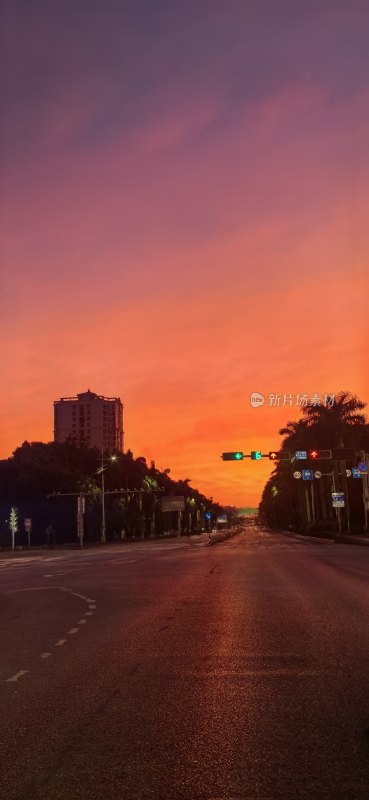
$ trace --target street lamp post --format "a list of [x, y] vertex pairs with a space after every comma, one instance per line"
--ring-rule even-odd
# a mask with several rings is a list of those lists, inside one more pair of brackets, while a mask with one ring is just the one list
[[[101, 472], [102, 490], [102, 514], [101, 537], [101, 542], [104, 543], [106, 542], [106, 529], [105, 506], [105, 483], [104, 472], [106, 468], [104, 461], [104, 453], [102, 449], [101, 454], [101, 467], [98, 472]], [[115, 456], [111, 456], [110, 460], [115, 461], [117, 457]]]
[[101, 466], [102, 474], [102, 518], [101, 541], [106, 543], [106, 533], [105, 510], [105, 491], [104, 470], [105, 470], [103, 458], [103, 450], [102, 453], [102, 468]]

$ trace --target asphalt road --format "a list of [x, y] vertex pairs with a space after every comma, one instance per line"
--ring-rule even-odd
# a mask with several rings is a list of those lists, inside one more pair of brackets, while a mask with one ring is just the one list
[[241, 535], [210, 548], [175, 541], [129, 544], [100, 551], [51, 554], [37, 559], [0, 560], [0, 800], [258, 800], [326, 800], [359, 800], [369, 798], [369, 548], [297, 539], [246, 529]]

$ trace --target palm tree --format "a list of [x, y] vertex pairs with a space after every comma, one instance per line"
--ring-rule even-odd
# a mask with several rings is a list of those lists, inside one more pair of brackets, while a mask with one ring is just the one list
[[366, 403], [360, 401], [358, 397], [347, 391], [340, 391], [336, 398], [333, 406], [329, 407], [325, 405], [307, 405], [303, 411], [309, 428], [314, 428], [321, 447], [335, 448], [342, 447], [356, 447], [362, 435], [363, 429], [367, 422], [365, 414], [359, 413], [366, 407]]

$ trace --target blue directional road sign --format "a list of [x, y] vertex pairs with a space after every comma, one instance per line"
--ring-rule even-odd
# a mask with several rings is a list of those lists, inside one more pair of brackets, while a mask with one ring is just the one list
[[313, 480], [314, 478], [314, 471], [311, 469], [304, 469], [306, 470], [302, 470], [302, 476], [303, 480]]
[[295, 456], [296, 460], [306, 460], [307, 458], [307, 451], [302, 451], [295, 451]]
[[211, 512], [207, 511], [209, 512], [204, 513], [206, 514], [204, 515], [207, 520], [210, 520], [212, 516]]
[[360, 478], [362, 474], [358, 468], [354, 468], [353, 466], [352, 471], [352, 477], [355, 478]]
[[367, 465], [365, 461], [363, 461], [358, 464], [358, 470], [359, 470], [361, 474], [367, 474], [368, 469]]

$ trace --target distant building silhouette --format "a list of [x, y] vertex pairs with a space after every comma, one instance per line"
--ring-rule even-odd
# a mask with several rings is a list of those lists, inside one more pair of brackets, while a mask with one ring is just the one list
[[123, 406], [120, 398], [111, 398], [98, 395], [89, 390], [74, 397], [65, 397], [54, 401], [54, 442], [65, 442], [68, 437], [72, 437], [79, 443], [83, 442], [90, 447], [96, 447], [103, 451], [117, 450], [123, 453]]

